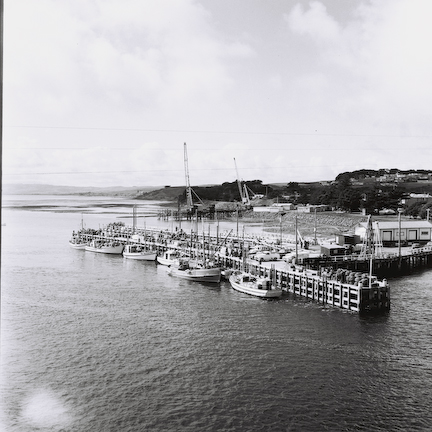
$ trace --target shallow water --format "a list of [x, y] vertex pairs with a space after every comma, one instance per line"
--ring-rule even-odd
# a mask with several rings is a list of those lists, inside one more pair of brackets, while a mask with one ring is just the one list
[[[392, 291], [392, 308], [388, 315], [362, 318], [356, 314], [316, 304], [288, 295], [279, 300], [267, 301], [233, 291], [226, 282], [217, 287], [169, 277], [165, 268], [152, 263], [128, 261], [119, 256], [106, 256], [68, 248], [69, 234], [82, 222], [76, 207], [65, 198], [58, 209], [45, 207], [32, 211], [4, 207], [2, 234], [2, 417], [0, 429], [10, 432], [45, 431], [207, 431], [428, 431], [432, 424], [432, 311], [432, 270], [427, 270], [412, 276], [390, 280]], [[86, 226], [94, 228], [130, 214], [130, 206], [115, 207], [113, 211], [99, 210], [86, 199], [81, 203], [93, 211], [85, 215]]]

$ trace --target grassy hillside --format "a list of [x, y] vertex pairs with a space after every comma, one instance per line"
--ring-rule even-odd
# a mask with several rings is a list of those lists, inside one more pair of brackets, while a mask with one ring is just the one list
[[184, 194], [185, 190], [185, 186], [174, 187], [166, 186], [165, 188], [153, 190], [136, 196], [137, 199], [148, 200], [173, 201], [177, 201], [180, 195]]

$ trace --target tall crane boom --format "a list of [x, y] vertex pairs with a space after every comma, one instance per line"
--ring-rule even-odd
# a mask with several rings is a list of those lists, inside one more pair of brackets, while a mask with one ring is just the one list
[[184, 158], [185, 174], [186, 194], [187, 205], [190, 207], [193, 207], [192, 191], [191, 189], [189, 175], [188, 163], [187, 148], [186, 143], [184, 143]]
[[240, 196], [243, 203], [243, 192], [241, 182], [239, 176], [238, 170], [237, 167], [236, 160], [234, 157], [234, 161], [236, 172], [237, 180]]
[[246, 185], [245, 183], [242, 187], [242, 184], [239, 175], [235, 158], [234, 157], [235, 170], [236, 168], [237, 181], [240, 195], [242, 203], [246, 205], [250, 205], [250, 201], [249, 196]]

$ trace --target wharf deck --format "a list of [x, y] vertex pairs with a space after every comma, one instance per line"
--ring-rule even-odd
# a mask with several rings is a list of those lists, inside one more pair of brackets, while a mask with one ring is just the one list
[[[357, 312], [384, 312], [390, 310], [390, 287], [386, 282], [376, 283], [371, 287], [358, 282], [354, 284], [328, 278], [321, 269], [329, 265], [329, 260], [317, 263], [323, 266], [315, 270], [304, 266], [292, 266], [280, 261], [281, 266], [263, 264], [249, 259], [245, 261], [241, 255], [241, 248], [234, 250], [228, 255], [220, 255], [216, 253], [220, 248], [220, 240], [214, 236], [193, 236], [154, 229], [145, 229], [147, 230], [133, 234], [128, 230], [112, 232], [101, 232], [81, 235], [88, 240], [95, 239], [114, 239], [123, 243], [131, 242], [144, 243], [160, 254], [169, 249], [176, 249], [193, 255], [216, 260], [219, 265], [226, 269], [244, 269], [257, 275], [268, 276], [279, 287], [284, 291], [322, 304]], [[235, 238], [234, 242], [239, 243], [245, 239]]]
[[[422, 269], [432, 266], [432, 247], [428, 246], [421, 248], [415, 249], [400, 255], [396, 253], [382, 255], [373, 257], [372, 263], [374, 274], [380, 278], [386, 278], [409, 274], [418, 269]], [[355, 255], [349, 256], [331, 257], [305, 258], [300, 262], [308, 269], [316, 269], [328, 267], [335, 269], [342, 268], [354, 271], [368, 271], [370, 264], [370, 256], [362, 259]]]
[[[390, 310], [390, 287], [386, 281], [374, 284], [372, 287], [364, 286], [360, 283], [352, 284], [328, 278], [325, 273], [309, 270], [301, 266], [285, 266], [282, 268], [276, 268], [275, 264], [267, 265], [251, 260], [246, 260], [246, 270], [254, 274], [268, 277], [279, 287], [284, 291], [322, 304], [349, 310], [356, 312], [385, 312]], [[245, 263], [242, 259], [235, 257], [221, 257], [219, 261], [225, 268], [240, 269], [245, 267]]]

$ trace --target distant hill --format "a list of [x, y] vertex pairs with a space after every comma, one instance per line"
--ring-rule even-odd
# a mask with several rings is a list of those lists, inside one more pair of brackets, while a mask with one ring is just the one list
[[[432, 170], [415, 170], [383, 169], [375, 170], [363, 169], [339, 174], [334, 181], [312, 182], [295, 182], [263, 184], [261, 180], [252, 180], [244, 182], [249, 190], [251, 199], [255, 195], [264, 196], [269, 199], [287, 199], [299, 202], [324, 203], [330, 199], [336, 185], [347, 181], [354, 188], [360, 193], [370, 194], [369, 189], [387, 187], [397, 188], [400, 192], [425, 193], [432, 193]], [[180, 198], [185, 201], [185, 186], [171, 186], [97, 187], [82, 187], [34, 184], [4, 184], [1, 192], [5, 195], [54, 195], [121, 196], [145, 200], [154, 200], [175, 202]], [[204, 201], [222, 201], [231, 202], [240, 201], [240, 196], [237, 181], [220, 184], [193, 186], [194, 191]]]
[[[207, 202], [221, 201], [228, 202], [240, 201], [240, 195], [237, 181], [232, 182], [225, 182], [220, 185], [210, 185], [194, 186], [192, 187], [193, 191], [202, 201]], [[177, 201], [180, 197], [183, 202], [186, 198], [185, 193], [186, 187], [177, 187], [165, 186], [164, 188], [141, 194], [137, 199], [148, 200], [154, 200]], [[245, 182], [248, 187], [251, 196], [250, 199], [256, 194], [265, 195], [271, 198], [275, 197], [276, 195], [275, 187], [271, 187], [270, 185], [263, 185], [261, 180], [254, 180]], [[196, 196], [193, 201], [197, 201]]]
[[152, 191], [161, 187], [159, 186], [146, 186], [124, 187], [117, 186], [111, 187], [86, 187], [66, 186], [35, 184], [3, 184], [2, 189], [2, 194], [5, 195], [77, 195], [110, 196], [129, 196], [134, 197], [143, 193]]
[[381, 181], [390, 180], [396, 180], [408, 182], [414, 182], [420, 180], [424, 180], [431, 179], [432, 175], [432, 170], [426, 170], [422, 169], [418, 170], [400, 170], [396, 168], [390, 169], [381, 169], [377, 170], [367, 169], [356, 170], [351, 172], [347, 172], [341, 173], [337, 176], [335, 180], [338, 181], [344, 178], [349, 178], [358, 180], [369, 179], [380, 179]]
[[136, 199], [148, 200], [169, 201], [176, 201], [180, 195], [183, 195], [185, 191], [185, 186], [165, 186], [165, 188], [148, 191], [136, 196]]

